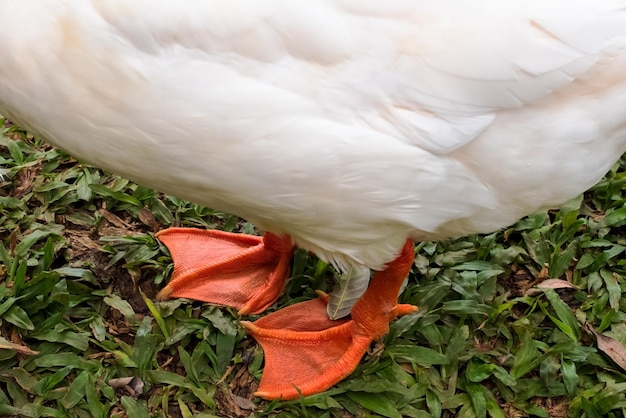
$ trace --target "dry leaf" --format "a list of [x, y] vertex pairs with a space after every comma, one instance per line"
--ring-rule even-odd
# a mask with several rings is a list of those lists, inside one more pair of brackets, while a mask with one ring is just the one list
[[528, 289], [525, 293], [526, 296], [535, 296], [542, 293], [541, 289], [566, 289], [564, 288], [571, 289], [577, 289], [577, 287], [571, 283], [567, 281], [559, 279], [547, 279], [537, 285], [537, 288]]
[[144, 384], [142, 380], [136, 376], [131, 377], [127, 377], [110, 379], [108, 382], [109, 386], [110, 386], [116, 389], [123, 388], [127, 390], [131, 396], [135, 397], [143, 393]]
[[116, 389], [121, 388], [127, 385], [132, 381], [134, 377], [124, 377], [122, 378], [118, 378], [110, 379], [108, 382], [109, 386], [110, 386]]
[[10, 255], [13, 256], [15, 255], [15, 250], [18, 243], [18, 234], [17, 229], [14, 229], [11, 233], [9, 239], [9, 243], [10, 241], [9, 247]]
[[119, 228], [125, 229], [130, 228], [130, 225], [123, 221], [123, 220], [113, 213], [105, 209], [100, 209], [99, 211], [102, 216], [110, 223], [115, 226]]
[[89, 250], [100, 250], [100, 245], [90, 236], [91, 232], [90, 231], [76, 230], [78, 231], [70, 230], [66, 230], [65, 233], [67, 234], [71, 241], [70, 241], [73, 248], [82, 247]]
[[246, 398], [231, 394], [232, 400], [236, 403], [238, 407], [244, 410], [255, 410], [256, 408], [255, 404], [253, 402]]
[[589, 328], [596, 338], [597, 342], [598, 349], [608, 356], [621, 368], [626, 371], [626, 347], [619, 341], [609, 336], [596, 332], [594, 328], [590, 326]]
[[147, 207], [143, 207], [140, 211], [138, 215], [139, 219], [142, 223], [150, 228], [155, 232], [159, 229], [159, 224], [156, 219], [152, 213]]
[[0, 349], [5, 349], [9, 350], [26, 355], [35, 355], [39, 354], [39, 352], [31, 349], [24, 345], [12, 343], [3, 338], [0, 337]]

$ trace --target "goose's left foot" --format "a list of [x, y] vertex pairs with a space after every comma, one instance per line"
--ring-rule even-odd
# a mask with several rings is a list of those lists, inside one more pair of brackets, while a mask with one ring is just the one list
[[369, 288], [352, 309], [351, 318], [334, 321], [327, 318], [326, 307], [328, 296], [322, 293], [318, 299], [296, 304], [271, 314], [253, 323], [243, 322], [244, 327], [262, 345], [265, 355], [265, 367], [257, 395], [266, 399], [279, 399], [287, 400], [314, 394], [326, 390], [346, 377], [355, 369], [373, 340], [386, 334], [389, 329], [389, 322], [399, 316], [417, 312], [415, 305], [397, 304], [398, 292], [414, 261], [413, 242], [407, 241], [401, 254], [382, 271], [376, 273]]
[[238, 308], [240, 314], [260, 313], [273, 304], [282, 292], [289, 273], [289, 267], [294, 248], [289, 237], [265, 233], [264, 237], [212, 230], [203, 230], [192, 228], [171, 228], [159, 232], [155, 235], [168, 247], [174, 263], [174, 270], [169, 284], [157, 295], [157, 299], [167, 299], [171, 297], [181, 297]]

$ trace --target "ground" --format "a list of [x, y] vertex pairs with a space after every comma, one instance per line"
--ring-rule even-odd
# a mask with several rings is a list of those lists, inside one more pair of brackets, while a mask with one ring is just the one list
[[[625, 238], [626, 210], [624, 162], [618, 163], [598, 186], [558, 210], [533, 215], [500, 232], [445, 241], [418, 243], [414, 268], [400, 302], [420, 305], [420, 313], [395, 320], [387, 337], [375, 344], [352, 375], [326, 393], [291, 402], [265, 402], [253, 396], [263, 368], [263, 351], [244, 333], [235, 310], [184, 300], [158, 302], [155, 297], [173, 269], [167, 251], [154, 237], [155, 230], [178, 225], [252, 233], [257, 230], [245, 220], [163, 195], [77, 161], [5, 121], [0, 134], [0, 166], [7, 168], [0, 192], [0, 416], [225, 417], [273, 416], [348, 417], [382, 416], [389, 417], [563, 417], [626, 416], [626, 377], [621, 360], [626, 358]], [[294, 257], [291, 282], [273, 310], [315, 296], [315, 289], [330, 290], [336, 272], [313, 256], [299, 250]]]

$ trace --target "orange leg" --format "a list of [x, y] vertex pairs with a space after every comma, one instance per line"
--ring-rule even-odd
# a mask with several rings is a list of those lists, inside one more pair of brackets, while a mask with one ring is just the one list
[[174, 262], [174, 270], [170, 282], [156, 297], [162, 300], [172, 297], [181, 297], [238, 308], [240, 314], [260, 313], [273, 304], [282, 292], [289, 273], [290, 261], [294, 248], [289, 237], [266, 233], [263, 237], [212, 230], [203, 230], [191, 228], [172, 228], [158, 232], [156, 236], [168, 247]]
[[413, 242], [407, 241], [400, 255], [383, 270], [376, 273], [369, 288], [352, 309], [351, 318], [334, 321], [328, 319], [326, 312], [327, 295], [321, 294], [318, 299], [296, 304], [271, 314], [253, 323], [247, 322], [242, 323], [248, 331], [262, 346], [265, 354], [265, 367], [257, 395], [266, 399], [279, 399], [288, 400], [324, 391], [348, 376], [356, 367], [373, 340], [386, 334], [389, 330], [389, 322], [399, 316], [417, 312], [415, 305], [397, 304], [398, 292], [414, 261]]

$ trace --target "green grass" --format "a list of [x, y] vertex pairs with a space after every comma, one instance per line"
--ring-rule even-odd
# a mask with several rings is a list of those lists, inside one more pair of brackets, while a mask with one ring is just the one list
[[[421, 306], [421, 312], [395, 321], [383, 345], [377, 343], [350, 377], [325, 393], [292, 402], [266, 402], [252, 396], [263, 368], [263, 352], [243, 330], [234, 311], [180, 300], [157, 303], [154, 298], [171, 271], [171, 260], [152, 232], [174, 224], [250, 232], [255, 228], [237, 218], [161, 194], [77, 161], [0, 119], [0, 166], [9, 170], [0, 184], [0, 416], [41, 417], [189, 417], [236, 416], [327, 417], [375, 416], [394, 417], [626, 417], [626, 375], [616, 362], [626, 361], [626, 283], [623, 276], [626, 269], [626, 160], [622, 160], [599, 185], [557, 211], [535, 214], [500, 232], [435, 243], [420, 242], [410, 282], [400, 301]], [[334, 271], [305, 252], [296, 252], [290, 285], [275, 309], [314, 296], [315, 289], [329, 290]], [[568, 281], [574, 288], [535, 286], [551, 277]], [[598, 347], [594, 332], [601, 333], [602, 351]]]

